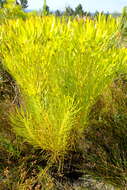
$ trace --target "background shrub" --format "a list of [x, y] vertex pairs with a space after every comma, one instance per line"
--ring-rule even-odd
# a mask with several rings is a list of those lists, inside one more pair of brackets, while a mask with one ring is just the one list
[[108, 183], [120, 188], [126, 189], [127, 181], [127, 148], [126, 150], [127, 144], [127, 111], [126, 113], [127, 107], [127, 101], [126, 96], [127, 90], [127, 78], [126, 74], [124, 74], [119, 76], [113, 83], [110, 88], [97, 102], [93, 107], [89, 116], [90, 119], [89, 126], [85, 135], [86, 148], [84, 151], [84, 168], [91, 176], [104, 181], [108, 182]]

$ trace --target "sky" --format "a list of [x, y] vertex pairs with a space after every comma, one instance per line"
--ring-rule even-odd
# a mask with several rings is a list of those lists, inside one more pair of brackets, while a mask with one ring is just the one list
[[[66, 7], [71, 6], [69, 7], [75, 8], [79, 3], [82, 4], [84, 11], [96, 12], [94, 11], [98, 10], [96, 11], [113, 12], [121, 12], [123, 7], [126, 6], [127, 6], [127, 0], [47, 0], [47, 5], [51, 8], [49, 9], [53, 11], [58, 9], [60, 10], [64, 10], [65, 8]], [[33, 9], [37, 10], [42, 8], [43, 6], [43, 0], [28, 0], [29, 5], [28, 9]]]

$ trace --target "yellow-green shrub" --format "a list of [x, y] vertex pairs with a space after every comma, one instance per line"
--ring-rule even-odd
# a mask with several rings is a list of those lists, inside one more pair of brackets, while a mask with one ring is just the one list
[[1, 24], [7, 21], [7, 19], [16, 19], [18, 18], [25, 19], [27, 18], [27, 14], [22, 10], [21, 6], [17, 5], [16, 4], [14, 0], [9, 0], [4, 4], [3, 8], [0, 8], [0, 24]]
[[15, 112], [11, 114], [11, 122], [17, 134], [24, 137], [28, 142], [49, 152], [53, 161], [67, 153], [68, 150], [74, 148], [86, 126], [89, 110], [97, 98], [104, 90], [107, 87], [121, 67], [125, 64], [126, 58], [126, 48], [118, 49], [116, 46], [116, 34], [119, 23], [111, 17], [108, 17], [108, 21], [104, 16], [99, 16], [97, 20], [91, 20], [87, 19], [85, 23], [82, 21], [77, 22], [76, 20], [66, 22], [64, 19], [61, 20], [54, 17], [38, 17], [30, 18], [25, 21], [21, 20], [10, 21], [1, 27], [0, 32], [1, 40], [0, 53], [3, 58], [2, 60], [5, 67], [14, 78], [19, 86], [23, 97], [23, 105], [17, 108]]

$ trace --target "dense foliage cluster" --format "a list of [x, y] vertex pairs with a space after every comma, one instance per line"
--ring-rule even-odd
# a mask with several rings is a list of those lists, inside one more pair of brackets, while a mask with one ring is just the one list
[[[127, 50], [121, 43], [121, 19], [117, 19], [110, 16], [99, 15], [94, 19], [73, 19], [64, 17], [60, 18], [53, 16], [29, 16], [24, 13], [19, 6], [14, 6], [7, 4], [4, 10], [0, 10], [4, 16], [1, 16], [0, 37], [0, 76], [0, 110], [1, 124], [0, 150], [5, 158], [9, 157], [11, 163], [14, 159], [22, 161], [23, 159], [30, 160], [23, 155], [31, 156], [34, 161], [31, 163], [36, 165], [36, 171], [32, 171], [32, 175], [39, 173], [38, 178], [33, 180], [35, 184], [39, 177], [46, 176], [48, 172], [57, 173], [57, 177], [66, 173], [65, 169], [73, 167], [67, 165], [77, 156], [83, 162], [76, 167], [82, 173], [86, 173], [93, 177], [103, 180], [115, 186], [125, 188], [127, 184], [127, 163], [126, 153], [127, 137], [123, 135], [127, 131], [126, 120], [126, 93], [125, 88], [126, 84], [127, 60]], [[14, 188], [14, 182], [10, 189], [19, 189], [20, 184]], [[0, 172], [4, 172], [4, 166], [0, 168]], [[20, 172], [22, 167], [18, 165]], [[118, 153], [114, 151], [118, 148]], [[40, 162], [43, 162], [43, 168]], [[6, 177], [7, 173], [2, 175]], [[121, 175], [117, 174], [121, 171]]]

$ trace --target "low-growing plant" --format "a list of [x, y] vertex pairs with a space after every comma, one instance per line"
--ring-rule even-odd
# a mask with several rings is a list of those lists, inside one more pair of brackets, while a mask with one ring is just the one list
[[118, 189], [126, 189], [127, 183], [127, 114], [126, 110], [127, 106], [127, 100], [126, 96], [127, 92], [127, 74], [122, 74], [117, 77], [108, 90], [99, 99], [93, 107], [90, 113], [89, 118], [89, 126], [86, 132], [85, 131], [86, 148], [83, 153], [84, 157], [84, 162], [83, 167], [86, 172], [88, 172], [91, 177], [96, 179], [105, 181], [107, 183], [111, 184]]
[[4, 5], [1, 9], [0, 7], [0, 24], [1, 24], [7, 21], [7, 19], [16, 19], [18, 18], [25, 19], [27, 18], [27, 14], [23, 11], [21, 6], [16, 4], [17, 3], [13, 0], [8, 0], [6, 1], [5, 1]]
[[112, 81], [120, 69], [126, 62], [126, 48], [116, 48], [115, 37], [119, 24], [117, 20], [109, 16], [108, 19], [104, 16], [99, 15], [97, 20], [91, 20], [87, 19], [85, 23], [82, 20], [78, 22], [75, 20], [66, 22], [65, 19], [55, 19], [55, 17], [38, 17], [30, 18], [25, 21], [17, 19], [8, 21], [7, 24], [3, 25], [0, 30], [1, 38], [0, 55], [2, 55], [2, 61], [6, 69], [14, 78], [20, 88], [23, 99], [22, 105], [18, 106], [10, 115], [11, 123], [16, 133], [36, 148], [40, 148], [47, 151], [50, 156], [50, 163], [59, 163], [60, 168], [61, 170], [62, 161], [69, 150], [73, 150], [82, 136], [87, 125], [89, 111], [91, 107], [95, 102], [99, 95], [103, 93], [105, 89]]

